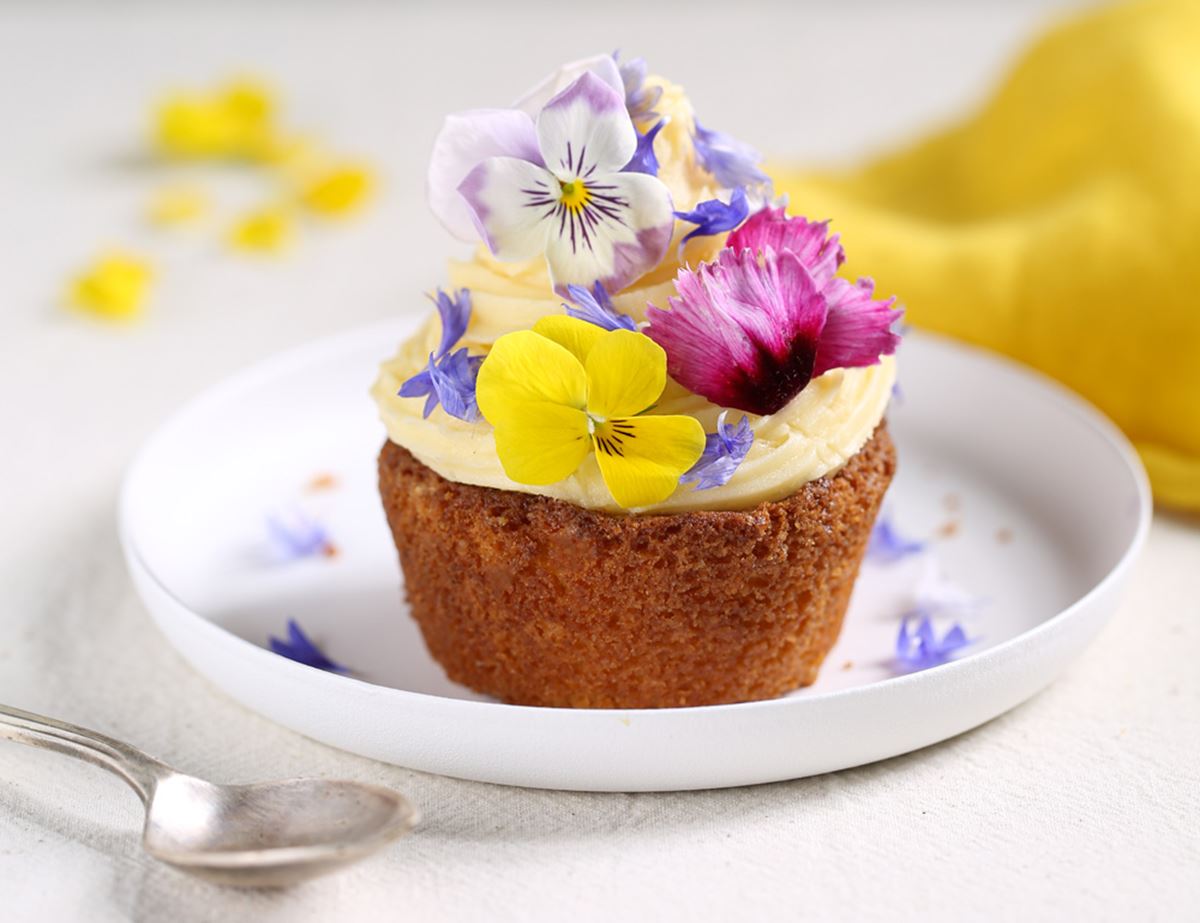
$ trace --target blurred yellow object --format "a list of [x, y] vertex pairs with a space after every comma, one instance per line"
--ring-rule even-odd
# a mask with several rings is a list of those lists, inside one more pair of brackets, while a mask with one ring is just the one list
[[149, 264], [134, 255], [118, 251], [112, 251], [101, 256], [82, 273], [70, 282], [68, 300], [71, 306], [84, 312], [109, 320], [128, 320], [140, 315], [152, 276]]
[[231, 82], [210, 94], [181, 92], [168, 96], [155, 111], [155, 136], [160, 150], [166, 155], [179, 158], [206, 158], [269, 161], [278, 156], [279, 150], [287, 145], [275, 123], [275, 105], [273, 95], [266, 85], [252, 79], [241, 79]]
[[1150, 473], [1157, 498], [1164, 504], [1200, 511], [1200, 199], [1200, 1], [1150, 0], [1090, 13], [1059, 27], [1035, 44], [983, 112], [962, 125], [853, 172], [816, 174], [789, 169], [772, 170], [779, 191], [790, 193], [793, 212], [816, 218], [832, 216], [848, 247], [850, 272], [874, 275], [881, 292], [900, 294], [912, 323], [1010, 354], [1066, 383], [1106, 411], [1134, 441]]
[[203, 190], [190, 186], [169, 186], [157, 191], [152, 197], [147, 208], [147, 218], [153, 223], [159, 225], [175, 225], [195, 220], [208, 212], [210, 205], [208, 197]]
[[291, 240], [293, 232], [293, 221], [286, 209], [276, 206], [270, 206], [247, 214], [234, 225], [229, 236], [229, 243], [236, 249], [253, 252], [277, 252], [283, 249]]
[[351, 163], [338, 163], [316, 171], [303, 182], [300, 196], [301, 202], [308, 208], [324, 215], [342, 215], [357, 210], [369, 196], [374, 183], [373, 175], [364, 165]]

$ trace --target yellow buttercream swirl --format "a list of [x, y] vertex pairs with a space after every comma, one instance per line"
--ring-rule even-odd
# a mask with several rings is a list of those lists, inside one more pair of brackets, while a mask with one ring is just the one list
[[[678, 512], [701, 509], [738, 510], [791, 495], [804, 484], [836, 471], [867, 442], [885, 413], [895, 376], [895, 361], [886, 357], [877, 366], [833, 370], [815, 379], [780, 412], [762, 417], [748, 414], [755, 437], [749, 453], [726, 485], [701, 491], [685, 484], [663, 503], [634, 512]], [[437, 410], [427, 419], [422, 417], [424, 398], [397, 397], [401, 383], [422, 369], [440, 340], [440, 322], [435, 312], [383, 367], [372, 389], [389, 437], [447, 480], [558, 498], [585, 508], [622, 512], [605, 485], [594, 456], [589, 456], [573, 475], [552, 485], [530, 486], [507, 479], [496, 452], [491, 428], [486, 422], [466, 423]], [[563, 313], [562, 300], [552, 292], [544, 260], [502, 263], [481, 246], [471, 261], [450, 261], [447, 289], [470, 289], [472, 312], [469, 328], [460, 343], [476, 354], [484, 352], [503, 334], [531, 327], [542, 316]], [[664, 89], [656, 111], [669, 119], [656, 140], [655, 151], [660, 163], [659, 178], [670, 188], [677, 211], [718, 195], [710, 175], [696, 165], [691, 137], [695, 117], [680, 88], [653, 77], [650, 81]], [[680, 253], [679, 240], [692, 226], [681, 222], [667, 257], [637, 283], [612, 297], [616, 309], [642, 322], [648, 302], [666, 308], [679, 268], [713, 258], [723, 245], [724, 235], [695, 238]], [[654, 413], [694, 415], [712, 433], [721, 408], [670, 381]], [[736, 424], [740, 412], [731, 410], [728, 421]]]

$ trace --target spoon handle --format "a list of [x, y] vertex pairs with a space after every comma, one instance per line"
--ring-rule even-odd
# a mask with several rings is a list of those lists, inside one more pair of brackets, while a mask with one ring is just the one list
[[116, 774], [132, 787], [147, 805], [158, 781], [171, 772], [169, 767], [129, 745], [93, 731], [0, 704], [0, 739], [7, 739], [59, 752], [100, 766]]

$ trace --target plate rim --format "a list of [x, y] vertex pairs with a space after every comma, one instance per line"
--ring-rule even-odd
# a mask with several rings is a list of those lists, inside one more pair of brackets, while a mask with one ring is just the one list
[[[1062, 409], [1096, 432], [1120, 460], [1138, 499], [1137, 525], [1113, 566], [1082, 595], [1044, 621], [996, 645], [932, 668], [846, 688], [746, 702], [659, 708], [613, 708], [579, 709], [473, 700], [402, 689], [356, 677], [328, 673], [289, 661], [217, 624], [185, 604], [152, 569], [137, 547], [131, 518], [139, 475], [158, 446], [199, 410], [317, 355], [329, 357], [361, 346], [374, 337], [388, 344], [421, 321], [415, 314], [362, 325], [273, 353], [215, 382], [175, 408], [146, 438], [127, 467], [120, 486], [117, 512], [119, 540], [130, 570], [136, 569], [194, 623], [261, 661], [269, 669], [281, 669], [336, 690], [348, 685], [361, 692], [398, 698], [399, 703], [478, 717], [501, 713], [508, 715], [581, 715], [594, 722], [635, 716], [656, 721], [680, 716], [741, 714], [781, 709], [816, 708], [832, 700], [846, 701], [867, 696], [885, 695], [891, 690], [929, 682], [932, 674], [948, 681], [958, 673], [977, 670], [990, 662], [1007, 659], [1018, 649], [1037, 644], [1044, 635], [1056, 632], [1122, 580], [1144, 546], [1152, 519], [1152, 498], [1146, 471], [1128, 438], [1091, 402], [1043, 372], [990, 349], [925, 330], [913, 329], [908, 335], [967, 353], [1031, 379]], [[388, 348], [381, 348], [381, 362], [387, 356]], [[160, 618], [151, 610], [156, 625]]]

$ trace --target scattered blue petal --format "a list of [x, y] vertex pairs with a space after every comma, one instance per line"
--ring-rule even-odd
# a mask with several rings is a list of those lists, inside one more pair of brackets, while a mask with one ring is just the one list
[[762, 158], [758, 151], [749, 145], [723, 132], [704, 128], [697, 119], [693, 139], [696, 158], [701, 167], [713, 175], [722, 187], [732, 189], [739, 187], [752, 188], [768, 185], [771, 179], [757, 167]]
[[476, 399], [476, 382], [479, 369], [484, 360], [483, 356], [469, 356], [467, 347], [463, 347], [455, 352], [444, 356], [435, 362], [432, 355], [427, 369], [432, 382], [433, 392], [426, 404], [424, 415], [427, 418], [439, 401], [446, 414], [468, 422], [476, 422], [481, 418]]
[[906, 671], [919, 671], [948, 662], [959, 651], [973, 642], [957, 622], [939, 639], [928, 615], [921, 615], [915, 629], [910, 631], [910, 621], [920, 613], [914, 612], [903, 617], [897, 638], [895, 653], [897, 663]]
[[268, 642], [271, 651], [286, 658], [301, 664], [334, 673], [347, 674], [351, 672], [348, 668], [335, 662], [323, 653], [317, 646], [303, 631], [294, 619], [289, 619], [287, 625], [288, 637], [285, 641], [270, 635]]
[[698, 225], [682, 239], [684, 243], [697, 236], [707, 236], [733, 230], [745, 221], [749, 213], [749, 206], [744, 188], [738, 187], [732, 191], [729, 203], [714, 199], [701, 202], [690, 212], [675, 212], [676, 218]]
[[926, 546], [924, 542], [902, 536], [895, 528], [886, 513], [880, 515], [872, 531], [866, 554], [867, 559], [879, 563], [893, 563], [905, 557], [922, 552]]
[[628, 315], [617, 312], [609, 295], [598, 280], [590, 292], [582, 286], [567, 285], [568, 296], [575, 305], [563, 305], [568, 315], [608, 330], [626, 329], [632, 331], [637, 331], [636, 322]]
[[619, 52], [613, 52], [613, 58], [616, 63], [624, 85], [626, 110], [634, 122], [646, 122], [659, 116], [654, 110], [663, 93], [662, 87], [646, 87], [645, 82], [648, 69], [646, 62], [643, 58], [635, 58], [623, 63], [619, 59]]
[[621, 172], [634, 172], [657, 176], [659, 171], [659, 164], [653, 148], [654, 139], [666, 123], [665, 119], [659, 121], [644, 133], [638, 132], [637, 146], [633, 156]]
[[326, 529], [318, 522], [299, 512], [294, 512], [286, 517], [278, 515], [267, 515], [266, 522], [269, 537], [280, 558], [287, 560], [293, 560], [320, 555], [329, 555], [333, 547]]
[[469, 289], [463, 288], [453, 297], [439, 289], [433, 300], [441, 317], [442, 333], [438, 349], [430, 355], [427, 367], [403, 382], [398, 392], [401, 397], [427, 397], [422, 413], [426, 419], [439, 404], [450, 415], [469, 422], [475, 422], [480, 418], [475, 395], [475, 382], [483, 356], [469, 357], [466, 346], [451, 354], [454, 346], [465, 333], [471, 316], [471, 302]]
[[441, 289], [437, 290], [436, 296], [429, 296], [437, 307], [442, 323], [442, 336], [436, 355], [438, 359], [447, 354], [466, 332], [472, 309], [469, 289], [463, 288], [453, 298]]
[[695, 481], [695, 489], [700, 490], [721, 486], [727, 483], [746, 456], [754, 440], [754, 435], [748, 418], [744, 414], [736, 428], [725, 423], [728, 411], [722, 411], [717, 422], [717, 431], [706, 436], [705, 448], [700, 458], [680, 479], [681, 484]]
[[901, 407], [905, 401], [905, 396], [898, 379], [893, 382], [891, 393], [892, 402]]

